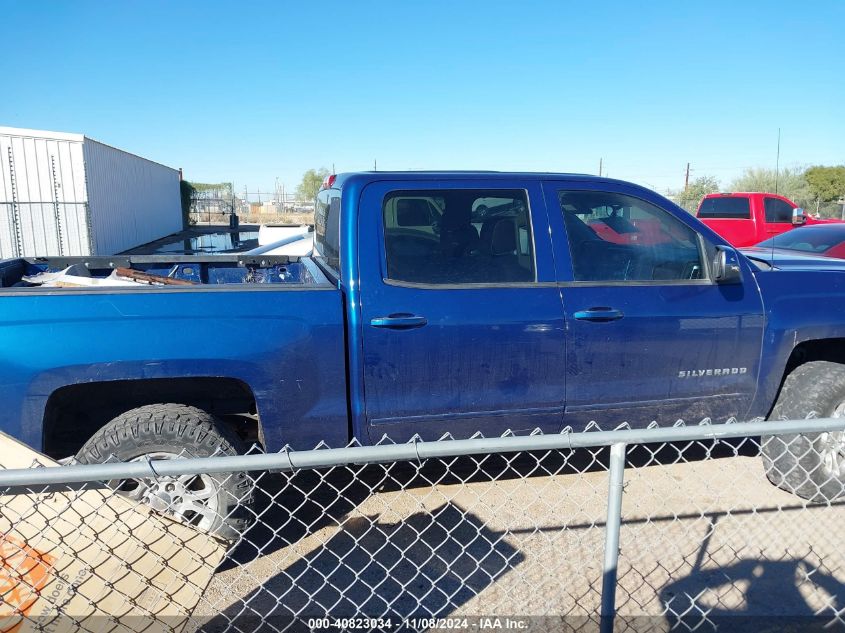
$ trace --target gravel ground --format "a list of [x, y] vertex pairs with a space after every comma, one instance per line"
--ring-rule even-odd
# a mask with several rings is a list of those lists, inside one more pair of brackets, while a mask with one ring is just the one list
[[[559, 455], [455, 460], [449, 467], [431, 462], [418, 471], [408, 465], [339, 469], [318, 478], [312, 473], [295, 474], [286, 486], [281, 475], [266, 476], [258, 506], [265, 513], [228, 565], [219, 570], [195, 614], [230, 619], [253, 613], [262, 617], [295, 613], [306, 615], [533, 615], [594, 616], [599, 611], [607, 492], [606, 450], [566, 458]], [[736, 456], [657, 466], [646, 447], [636, 447], [629, 457], [640, 466], [626, 468], [617, 603], [620, 616], [696, 613], [784, 615], [828, 614], [845, 599], [845, 570], [838, 530], [845, 518], [842, 505], [813, 506], [770, 485], [749, 441]], [[693, 461], [702, 456], [689, 449], [683, 456]], [[677, 460], [663, 450], [662, 462]], [[297, 489], [311, 491], [307, 499]]]

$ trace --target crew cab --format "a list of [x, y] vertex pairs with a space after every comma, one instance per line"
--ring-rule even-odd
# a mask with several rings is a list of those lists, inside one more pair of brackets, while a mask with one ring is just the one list
[[[153, 459], [243, 451], [253, 441], [267, 450], [361, 443], [472, 436], [584, 429], [593, 420], [608, 429], [625, 422], [631, 425], [787, 416], [832, 415], [845, 407], [845, 263], [833, 260], [807, 267], [796, 257], [784, 264], [743, 256], [716, 232], [655, 192], [626, 182], [583, 175], [469, 172], [372, 172], [330, 176], [316, 199], [314, 255], [300, 258], [280, 256], [57, 258], [19, 259], [0, 263], [0, 396], [0, 430], [56, 457], [75, 454], [78, 461]], [[233, 508], [247, 495], [242, 478], [204, 475], [178, 490], [187, 519], [231, 535], [249, 521]], [[821, 456], [796, 444], [776, 454], [778, 468], [805, 479], [777, 481], [805, 496], [841, 494], [840, 472], [825, 471]], [[127, 268], [147, 279], [171, 278], [177, 285], [54, 287], [33, 285], [39, 278], [75, 267], [102, 281]], [[161, 489], [138, 481], [124, 492], [145, 499]], [[201, 510], [213, 498], [215, 512]]]
[[837, 220], [815, 218], [807, 214], [790, 199], [776, 194], [755, 192], [736, 192], [706, 194], [699, 205], [696, 215], [701, 221], [736, 247], [751, 246], [792, 229], [797, 226], [807, 225], [837, 223]]

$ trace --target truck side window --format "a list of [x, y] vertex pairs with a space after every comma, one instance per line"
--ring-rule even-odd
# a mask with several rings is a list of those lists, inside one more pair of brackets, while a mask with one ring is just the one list
[[338, 190], [329, 189], [319, 192], [315, 207], [315, 242], [314, 255], [326, 266], [339, 275], [339, 232], [340, 210], [340, 198]]
[[719, 197], [705, 198], [702, 202], [696, 216], [700, 219], [751, 219], [750, 200], [746, 197], [727, 197]]
[[793, 214], [793, 208], [789, 203], [777, 198], [766, 197], [764, 200], [765, 218], [767, 223], [791, 223]]
[[386, 196], [383, 205], [384, 236], [388, 279], [401, 282], [429, 284], [466, 284], [532, 282], [535, 278], [533, 246], [527, 194], [524, 190], [491, 190], [441, 189], [437, 190], [395, 191]]
[[567, 233], [575, 281], [655, 281], [703, 279], [704, 269], [699, 237], [696, 232], [666, 211], [650, 203], [635, 197], [611, 192], [591, 191], [560, 191], [558, 195]]

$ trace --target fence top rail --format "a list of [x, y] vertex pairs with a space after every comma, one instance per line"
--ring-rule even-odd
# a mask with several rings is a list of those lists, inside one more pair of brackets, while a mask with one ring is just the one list
[[57, 468], [0, 469], [0, 487], [13, 487], [108, 481], [113, 479], [173, 477], [191, 474], [206, 474], [264, 470], [283, 471], [324, 468], [354, 464], [385, 463], [500, 453], [606, 447], [616, 444], [628, 445], [717, 440], [747, 437], [845, 431], [845, 418], [812, 418], [800, 420], [737, 422], [724, 424], [702, 424], [600, 431], [569, 432], [456, 440], [448, 439], [426, 442], [418, 441], [338, 448], [323, 448], [301, 451], [283, 451], [276, 453], [134, 462], [116, 462], [88, 465], [69, 465]]

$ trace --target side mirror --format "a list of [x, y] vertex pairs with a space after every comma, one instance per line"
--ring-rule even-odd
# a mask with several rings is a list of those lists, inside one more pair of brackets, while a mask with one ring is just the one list
[[742, 276], [738, 253], [732, 248], [724, 246], [717, 246], [716, 254], [713, 263], [712, 270], [713, 280], [719, 284], [733, 284], [742, 282]]
[[793, 225], [801, 225], [805, 224], [807, 219], [804, 209], [797, 207], [793, 209], [792, 222]]

